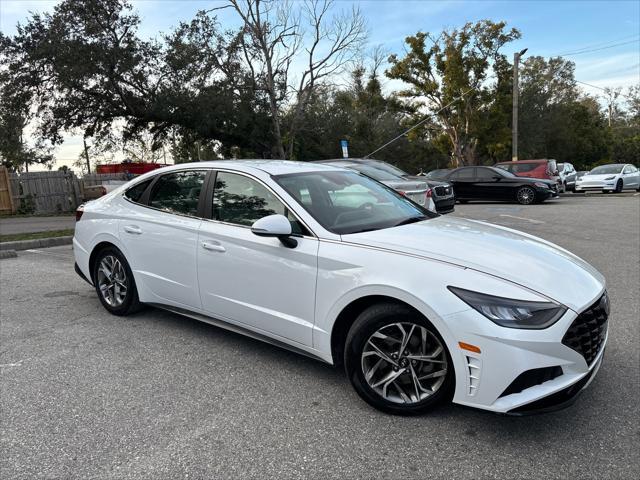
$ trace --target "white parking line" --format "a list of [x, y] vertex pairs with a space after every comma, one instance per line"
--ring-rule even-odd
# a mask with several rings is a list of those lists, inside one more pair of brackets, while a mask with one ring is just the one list
[[531, 219], [523, 217], [521, 217], [505, 214], [501, 214], [498, 216], [503, 217], [507, 217], [522, 220], [528, 221], [528, 222], [536, 224], [544, 224], [545, 222], [543, 221]]
[[26, 252], [33, 253], [37, 254], [55, 257], [59, 258], [68, 259], [72, 257], [71, 255], [59, 254], [48, 252], [42, 250], [36, 249], [28, 249], [23, 251]]

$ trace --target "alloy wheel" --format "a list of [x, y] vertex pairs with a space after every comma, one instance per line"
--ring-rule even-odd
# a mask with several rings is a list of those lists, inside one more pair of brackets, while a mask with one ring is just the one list
[[125, 269], [120, 260], [113, 255], [106, 255], [101, 261], [97, 273], [97, 280], [100, 292], [105, 302], [112, 307], [117, 307], [122, 306], [127, 296], [128, 286], [128, 281]]
[[518, 190], [517, 195], [518, 202], [522, 204], [527, 205], [533, 203], [535, 196], [535, 192], [531, 188], [527, 187], [523, 187]]
[[425, 327], [414, 323], [400, 322], [384, 326], [371, 335], [364, 347], [361, 358], [362, 373], [369, 386], [381, 397], [390, 402], [404, 404], [414, 404], [422, 401], [436, 393], [445, 381], [448, 365], [445, 349], [439, 339]]

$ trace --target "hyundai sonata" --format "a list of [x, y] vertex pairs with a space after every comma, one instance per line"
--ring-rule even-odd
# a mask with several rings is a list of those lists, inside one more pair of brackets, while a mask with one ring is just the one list
[[591, 380], [601, 364], [607, 336], [608, 301], [604, 278], [586, 262], [567, 251], [544, 240], [503, 227], [431, 213], [390, 188], [358, 172], [327, 165], [278, 161], [218, 161], [177, 165], [150, 172], [77, 210], [74, 246], [77, 273], [94, 286], [102, 305], [114, 315], [128, 315], [147, 303], [278, 345], [332, 364], [343, 365], [357, 393], [375, 408], [395, 414], [418, 414], [446, 400], [491, 411], [518, 414], [566, 406]]

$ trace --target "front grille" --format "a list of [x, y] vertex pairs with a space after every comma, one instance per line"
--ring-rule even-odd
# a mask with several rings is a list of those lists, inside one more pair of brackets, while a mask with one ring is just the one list
[[435, 194], [438, 196], [447, 196], [451, 194], [452, 192], [451, 187], [450, 187], [439, 186], [435, 187]]
[[582, 355], [590, 366], [597, 356], [601, 349], [606, 336], [607, 328], [607, 322], [609, 314], [609, 300], [606, 291], [600, 298], [600, 299], [587, 309], [578, 315], [565, 334], [561, 342]]

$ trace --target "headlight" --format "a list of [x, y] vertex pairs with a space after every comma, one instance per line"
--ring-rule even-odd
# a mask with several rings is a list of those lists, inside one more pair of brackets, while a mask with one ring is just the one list
[[605, 180], [613, 180], [617, 177], [613, 176], [612, 176], [605, 178]]
[[541, 182], [535, 182], [534, 185], [541, 188], [550, 188], [549, 185]]
[[544, 329], [555, 323], [568, 310], [562, 305], [551, 302], [542, 302], [526, 301], [511, 299], [489, 295], [449, 286], [449, 290], [470, 306], [498, 325], [509, 328], [532, 329]]

